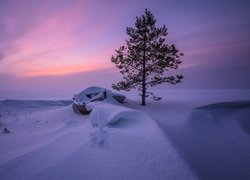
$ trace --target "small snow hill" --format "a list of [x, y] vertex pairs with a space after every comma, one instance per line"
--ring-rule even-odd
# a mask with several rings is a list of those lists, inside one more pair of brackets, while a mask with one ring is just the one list
[[[71, 179], [97, 180], [101, 179], [106, 180], [126, 179], [150, 180], [154, 179], [159, 180], [172, 179], [170, 180], [196, 179], [195, 175], [192, 173], [187, 165], [179, 155], [153, 119], [143, 113], [115, 103], [108, 99], [101, 102], [94, 102], [87, 105], [92, 111], [89, 116], [84, 116], [74, 113], [69, 101], [49, 101], [45, 102], [37, 101], [13, 101], [8, 100], [0, 102], [0, 112], [4, 114], [0, 119], [1, 124], [0, 127], [7, 127], [11, 133], [0, 133], [0, 139], [1, 144], [0, 153], [0, 179], [8, 180], [47, 179], [58, 179], [62, 180]], [[47, 106], [52, 108], [38, 110], [38, 108]]]

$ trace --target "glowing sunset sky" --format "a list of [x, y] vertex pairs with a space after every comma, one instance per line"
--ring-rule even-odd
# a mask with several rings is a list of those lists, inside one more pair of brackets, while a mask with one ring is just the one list
[[110, 61], [110, 57], [119, 46], [124, 44], [126, 36], [125, 27], [134, 25], [135, 17], [141, 15], [146, 7], [151, 10], [158, 21], [158, 26], [165, 24], [169, 28], [168, 43], [174, 43], [185, 54], [181, 67], [178, 71], [184, 75], [185, 79], [181, 87], [186, 88], [250, 88], [249, 78], [250, 74], [250, 1], [226, 0], [201, 1], [197, 0], [186, 1], [162, 0], [139, 0], [133, 1], [107, 0], [8, 0], [0, 0], [0, 78], [1, 90], [49, 89], [54, 88], [77, 89], [92, 84], [108, 86], [113, 82], [117, 82], [120, 77], [114, 66]]

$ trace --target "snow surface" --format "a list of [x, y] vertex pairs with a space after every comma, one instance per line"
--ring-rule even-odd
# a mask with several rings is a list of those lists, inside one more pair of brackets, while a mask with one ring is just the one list
[[[150, 101], [146, 107], [140, 106], [134, 93], [128, 94], [130, 101], [122, 105], [117, 103], [109, 98], [105, 101], [88, 103], [88, 108], [93, 110], [89, 116], [79, 115], [73, 112], [70, 101], [24, 100], [4, 100], [0, 101], [0, 156], [0, 179], [89, 179], [93, 180], [98, 179], [186, 179], [248, 179], [250, 175], [250, 143], [249, 139], [250, 131], [250, 90], [198, 90], [172, 91], [158, 91], [158, 94], [164, 96], [164, 100], [157, 102]], [[8, 129], [11, 133], [3, 133], [4, 128]]]

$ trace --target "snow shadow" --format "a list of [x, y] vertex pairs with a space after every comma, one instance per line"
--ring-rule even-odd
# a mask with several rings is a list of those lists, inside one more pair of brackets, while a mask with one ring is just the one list
[[242, 101], [238, 102], [225, 102], [199, 107], [192, 110], [186, 124], [179, 128], [174, 130], [169, 129], [169, 136], [172, 141], [185, 160], [190, 166], [200, 179], [215, 180], [227, 179], [228, 180], [249, 179], [250, 175], [250, 132], [250, 101]]
[[236, 102], [227, 102], [212, 104], [205, 106], [199, 107], [194, 109], [193, 113], [194, 117], [196, 113], [197, 115], [197, 111], [203, 111], [203, 113], [206, 113], [206, 116], [210, 116], [212, 120], [213, 121], [218, 123], [221, 121], [220, 120], [224, 119], [224, 116], [228, 114], [234, 117], [231, 119], [237, 123], [238, 123], [242, 130], [249, 134], [250, 134], [250, 101], [240, 101]]

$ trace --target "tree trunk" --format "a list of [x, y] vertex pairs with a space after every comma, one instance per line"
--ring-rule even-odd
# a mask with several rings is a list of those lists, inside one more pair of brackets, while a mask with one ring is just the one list
[[146, 37], [144, 37], [144, 48], [143, 57], [143, 61], [142, 76], [142, 104], [140, 105], [145, 106], [146, 104]]
[[142, 104], [140, 105], [145, 106], [146, 104], [146, 72], [145, 68], [146, 68], [145, 60], [143, 61], [143, 65], [142, 80]]
[[143, 84], [142, 87], [142, 104], [141, 105], [145, 106], [146, 104], [146, 100], [145, 102], [146, 96], [146, 90], [145, 83], [141, 83]]

